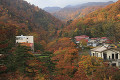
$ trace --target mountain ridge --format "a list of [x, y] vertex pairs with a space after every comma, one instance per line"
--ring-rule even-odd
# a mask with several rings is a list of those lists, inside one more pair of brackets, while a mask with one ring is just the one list
[[[20, 34], [27, 35], [36, 35], [35, 40], [35, 41], [46, 40], [46, 41], [49, 40], [48, 38], [56, 37], [54, 36], [55, 34], [53, 33], [57, 32], [58, 28], [59, 30], [60, 28], [63, 23], [61, 21], [45, 11], [37, 7], [38, 6], [31, 5], [25, 1], [21, 0], [0, 0], [1, 13], [0, 17], [0, 21], [4, 22], [6, 24], [10, 24], [8, 23], [15, 25], [18, 33], [14, 33], [17, 35], [22, 35]], [[46, 34], [50, 33], [49, 34], [49, 35]]]
[[45, 10], [47, 12], [51, 13], [61, 10], [63, 8], [57, 7], [46, 7], [42, 9]]
[[88, 10], [87, 15], [89, 11], [90, 13], [91, 12], [97, 9], [98, 9], [98, 6], [100, 8], [105, 7], [105, 6], [110, 4], [114, 2], [110, 1], [108, 2], [91, 2], [85, 3], [78, 5], [72, 6], [70, 5], [63, 8], [55, 12], [51, 12], [53, 13], [50, 12], [51, 14], [57, 18], [63, 21], [73, 20], [79, 17], [82, 17], [86, 15], [86, 12], [85, 15], [81, 15], [80, 13], [81, 13], [83, 9], [83, 12], [85, 8], [89, 9], [87, 8], [91, 7], [90, 10]]
[[63, 29], [65, 30], [63, 31], [67, 30], [66, 33], [66, 34], [70, 36], [71, 33], [72, 35], [72, 37], [76, 35], [81, 35], [85, 34], [91, 37], [100, 37], [104, 36], [109, 37], [112, 41], [116, 42], [120, 40], [120, 0], [112, 4], [110, 4], [103, 8], [101, 8], [97, 10], [95, 10], [95, 11], [88, 14], [84, 17], [77, 19], [71, 22], [70, 25], [69, 25]]

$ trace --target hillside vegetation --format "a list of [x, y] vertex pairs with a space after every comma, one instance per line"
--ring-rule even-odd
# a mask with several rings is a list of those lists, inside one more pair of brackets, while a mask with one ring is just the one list
[[[13, 34], [18, 35], [22, 35], [20, 34], [27, 35], [34, 35], [35, 37], [36, 42], [38, 40], [45, 40], [47, 41], [50, 37], [52, 40], [52, 37], [56, 37], [55, 33], [57, 33], [57, 30], [61, 28], [62, 24], [62, 22], [54, 17], [50, 14], [39, 8], [33, 5], [31, 5], [25, 1], [21, 0], [0, 0], [0, 22], [3, 22], [5, 24], [10, 24], [14, 25], [16, 29], [16, 33]], [[5, 26], [6, 28], [8, 27], [6, 26]]]
[[[78, 48], [78, 47], [74, 42], [72, 38], [77, 35], [85, 34], [91, 37], [106, 36], [114, 40], [115, 41], [119, 41], [120, 35], [120, 1], [117, 2], [106, 7], [93, 12], [89, 14], [84, 17], [77, 19], [73, 21], [72, 20], [68, 21], [66, 27], [65, 27], [61, 21], [52, 16], [48, 13], [33, 5], [31, 5], [25, 1], [21, 0], [0, 0], [0, 80], [120, 80], [120, 72], [119, 68], [114, 66], [114, 67], [108, 65], [109, 63], [98, 57], [94, 56], [90, 56], [88, 52], [89, 46], [86, 50], [86, 47], [83, 51], [82, 48]], [[31, 51], [31, 47], [24, 46], [25, 43], [19, 44], [20, 43], [15, 44], [15, 36], [18, 35], [22, 35], [20, 34], [27, 36], [32, 35], [30, 36], [34, 36], [34, 47], [35, 52]], [[84, 46], [84, 41], [82, 41], [83, 43]]]
[[58, 11], [54, 12], [51, 13], [50, 11], [50, 13], [57, 18], [63, 21], [74, 20], [80, 18], [78, 17], [83, 17], [92, 12], [100, 8], [102, 8], [108, 5], [114, 3], [111, 1], [109, 2], [90, 2], [78, 5], [74, 6], [67, 6], [63, 8]]
[[68, 36], [75, 37], [73, 36], [78, 35], [85, 34], [91, 37], [99, 37], [104, 36], [108, 37], [112, 39], [114, 39], [114, 41], [119, 41], [120, 39], [120, 0], [115, 3], [109, 5], [104, 8], [99, 9], [89, 14], [82, 18], [77, 19], [73, 21], [71, 21], [73, 22], [64, 29], [65, 33], [64, 34], [63, 32], [64, 36]]

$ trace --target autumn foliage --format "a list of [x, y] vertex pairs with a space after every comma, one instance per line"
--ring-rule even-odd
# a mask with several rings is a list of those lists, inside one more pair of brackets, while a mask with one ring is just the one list
[[[57, 19], [46, 12], [33, 5], [31, 5], [25, 1], [21, 0], [0, 0], [0, 60], [0, 79], [3, 80], [120, 80], [120, 72], [118, 68], [116, 67], [108, 66], [108, 63], [106, 63], [100, 58], [89, 56], [83, 56], [81, 55], [76, 47], [77, 47], [72, 38], [77, 35], [84, 34], [88, 34], [88, 36], [96, 37], [97, 36], [105, 36], [115, 40], [113, 41], [119, 41], [120, 31], [120, 22], [119, 24], [120, 15], [119, 11], [120, 0], [117, 2], [99, 10], [92, 13], [83, 18], [78, 19], [74, 21], [68, 21], [68, 23], [67, 27], [63, 27], [65, 26], [61, 24], [63, 23]], [[34, 36], [35, 48], [35, 53], [31, 52], [30, 48], [25, 46], [16, 45], [15, 42], [15, 36], [18, 35], [22, 35], [20, 34]], [[82, 45], [87, 45], [86, 41], [82, 40]], [[87, 9], [86, 8], [85, 13]]]
[[[84, 17], [77, 19], [73, 21], [72, 22], [70, 25], [66, 26], [63, 30], [63, 35], [65, 35], [64, 33], [68, 34], [67, 35], [67, 36], [72, 37], [73, 35], [76, 36], [85, 34], [91, 37], [100, 37], [105, 36], [109, 38], [115, 42], [120, 40], [119, 35], [120, 37], [120, 26], [119, 28], [120, 24], [119, 16], [120, 12], [120, 1], [118, 0], [118, 1], [103, 8], [101, 8], [95, 11], [90, 13]], [[77, 34], [74, 32], [77, 28], [78, 30]]]
[[69, 38], [63, 37], [65, 38], [59, 38], [61, 39], [54, 40], [49, 43], [48, 42], [47, 49], [47, 50], [52, 51], [53, 51], [53, 52], [57, 50], [67, 48], [65, 47], [70, 47], [74, 48], [76, 46]]

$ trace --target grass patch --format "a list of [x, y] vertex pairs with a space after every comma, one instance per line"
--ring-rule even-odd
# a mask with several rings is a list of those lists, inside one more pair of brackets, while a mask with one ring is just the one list
[[34, 56], [39, 58], [43, 58], [50, 57], [48, 55], [44, 55], [38, 54], [34, 54]]

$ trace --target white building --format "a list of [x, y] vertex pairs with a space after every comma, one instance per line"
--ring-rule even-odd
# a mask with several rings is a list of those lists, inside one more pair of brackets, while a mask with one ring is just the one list
[[97, 47], [99, 44], [99, 38], [92, 38], [88, 40], [87, 46]]
[[104, 58], [102, 59], [110, 61], [110, 64], [116, 66], [120, 66], [120, 50], [117, 48], [112, 48], [104, 46], [101, 46], [91, 49], [91, 56], [94, 56]]
[[20, 35], [22, 36], [16, 36], [16, 43], [34, 43], [33, 38], [33, 36], [26, 36]]
[[25, 45], [31, 47], [31, 48], [34, 52], [34, 37], [32, 36], [26, 36], [20, 35], [22, 36], [16, 36], [16, 43], [21, 43], [19, 44]]

